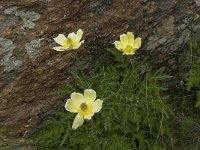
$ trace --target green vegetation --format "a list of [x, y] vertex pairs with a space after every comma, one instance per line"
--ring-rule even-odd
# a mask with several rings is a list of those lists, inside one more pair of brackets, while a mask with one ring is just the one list
[[[53, 94], [69, 95], [74, 91], [82, 93], [84, 89], [94, 89], [97, 93], [97, 97], [104, 101], [102, 109], [99, 113], [95, 114], [92, 119], [76, 130], [71, 128], [75, 115], [66, 111], [63, 106], [59, 111], [52, 116], [53, 119], [49, 122], [48, 126], [39, 132], [34, 138], [35, 142], [41, 150], [76, 150], [78, 149], [85, 150], [160, 150], [175, 149], [188, 150], [192, 149], [197, 150], [200, 148], [200, 126], [199, 109], [194, 107], [200, 105], [199, 82], [200, 65], [199, 56], [195, 55], [190, 65], [191, 67], [188, 73], [185, 86], [176, 88], [176, 93], [173, 93], [164, 86], [170, 77], [160, 70], [154, 71], [150, 64], [141, 63], [141, 64], [136, 63], [129, 57], [121, 55], [121, 53], [115, 49], [107, 49], [107, 53], [113, 59], [111, 63], [107, 65], [88, 75], [72, 73], [76, 81], [76, 84], [68, 86], [60, 90], [54, 91]], [[199, 45], [192, 44], [191, 48], [199, 54]]]
[[189, 57], [190, 57], [188, 64], [186, 67], [188, 70], [187, 74], [186, 72], [185, 82], [183, 85], [176, 90], [176, 93], [172, 93], [172, 99], [175, 101], [171, 104], [173, 104], [174, 114], [172, 122], [173, 122], [172, 126], [173, 128], [174, 142], [175, 146], [174, 149], [193, 150], [199, 150], [200, 148], [200, 118], [199, 99], [200, 85], [200, 41], [194, 40], [190, 43], [190, 53]]
[[196, 107], [200, 107], [200, 42], [198, 41], [194, 41], [190, 43], [191, 51], [191, 61], [190, 68], [191, 66], [189, 73], [188, 71], [187, 84], [187, 90], [189, 91], [193, 91], [194, 95], [195, 93], [197, 98]]

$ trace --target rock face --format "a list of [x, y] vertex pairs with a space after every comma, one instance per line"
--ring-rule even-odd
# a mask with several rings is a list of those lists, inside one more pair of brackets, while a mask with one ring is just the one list
[[[95, 63], [101, 61], [102, 48], [107, 46], [118, 38], [120, 34], [130, 31], [143, 38], [143, 44], [142, 48], [135, 57], [141, 59], [147, 57], [154, 59], [156, 64], [167, 66], [171, 70], [176, 70], [179, 63], [185, 58], [179, 57], [187, 51], [184, 50], [185, 44], [191, 37], [192, 33], [199, 31], [200, 29], [198, 20], [194, 20], [195, 15], [199, 13], [198, 0], [162, 0], [99, 0], [97, 1], [91, 0], [20, 0], [16, 1], [12, 0], [1, 0], [0, 3], [0, 128], [0, 145], [23, 143], [22, 137], [28, 134], [28, 129], [45, 121], [45, 117], [52, 111], [54, 107], [58, 106], [64, 102], [64, 98], [49, 94], [50, 91], [66, 85], [72, 81], [69, 70], [77, 72], [81, 70], [86, 72], [91, 70]], [[57, 52], [51, 49], [55, 44], [52, 39], [60, 33], [66, 34], [70, 32], [77, 31], [80, 27], [84, 32], [85, 44], [79, 50], [72, 52]], [[9, 139], [9, 136], [20, 136], [20, 141], [15, 143], [13, 139]]]

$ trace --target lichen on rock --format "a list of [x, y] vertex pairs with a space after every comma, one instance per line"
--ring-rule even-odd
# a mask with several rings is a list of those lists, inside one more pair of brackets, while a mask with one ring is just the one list
[[12, 70], [15, 70], [22, 66], [22, 62], [21, 60], [17, 60], [16, 57], [13, 56], [13, 50], [15, 49], [15, 45], [11, 40], [2, 38], [0, 36], [0, 45], [2, 48], [2, 52], [3, 52], [2, 54], [3, 56], [1, 60], [0, 61], [0, 65], [3, 65], [4, 67], [4, 71], [8, 71], [8, 72]]
[[12, 14], [16, 12], [18, 8], [19, 7], [13, 6], [15, 7], [11, 7], [4, 10], [4, 14]]
[[41, 46], [41, 41], [44, 39], [39, 39], [37, 40], [33, 40], [30, 42], [25, 44], [25, 50], [33, 62], [34, 61], [35, 61], [39, 55], [40, 54], [40, 50], [39, 49]]
[[22, 27], [21, 27], [22, 29], [27, 28], [34, 28], [35, 24], [34, 21], [38, 20], [40, 18], [40, 14], [39, 14], [34, 11], [18, 10], [18, 7], [11, 7], [9, 8], [8, 8], [4, 10], [4, 14], [11, 15], [9, 14], [14, 14], [16, 16], [20, 17], [22, 19], [23, 23]]
[[200, 6], [200, 0], [194, 0], [197, 6]]

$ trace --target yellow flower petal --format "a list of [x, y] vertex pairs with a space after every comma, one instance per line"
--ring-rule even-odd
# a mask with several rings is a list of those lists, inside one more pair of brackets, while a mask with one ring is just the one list
[[128, 44], [132, 46], [133, 46], [134, 42], [134, 36], [132, 32], [127, 32], [127, 35], [129, 40]]
[[83, 31], [80, 29], [79, 29], [76, 34], [76, 35], [78, 38], [78, 43], [81, 39], [83, 34]]
[[81, 104], [79, 100], [69, 99], [68, 99], [65, 105], [65, 109], [70, 112], [74, 113], [78, 112], [78, 109], [80, 105]]
[[79, 93], [75, 93], [75, 92], [71, 94], [71, 99], [68, 99], [65, 105], [66, 110], [68, 110], [70, 112], [78, 112], [78, 110], [82, 102], [83, 103], [84, 102], [83, 95]]
[[124, 47], [121, 43], [120, 41], [115, 41], [117, 42], [114, 42], [115, 47], [119, 50], [123, 49]]
[[53, 47], [54, 50], [58, 51], [62, 51], [69, 50], [63, 47]]
[[103, 101], [99, 99], [97, 99], [92, 105], [93, 112], [95, 113], [99, 112], [102, 108], [102, 105]]
[[84, 119], [90, 120], [94, 114], [94, 112], [89, 113], [91, 114], [84, 115]]
[[79, 127], [83, 125], [84, 121], [83, 115], [82, 117], [80, 114], [77, 114], [75, 118], [73, 123], [72, 128], [75, 130]]
[[136, 38], [133, 46], [134, 48], [139, 49], [141, 46], [141, 42], [142, 44], [141, 40], [143, 39], [139, 38]]
[[67, 39], [63, 34], [59, 34], [55, 39], [54, 37], [54, 41], [62, 46], [63, 46], [65, 42]]
[[74, 44], [75, 42], [78, 43], [79, 42], [78, 38], [74, 32], [68, 34], [68, 38], [70, 38]]
[[122, 45], [125, 47], [127, 46], [129, 40], [127, 35], [126, 34], [122, 34], [121, 36], [120, 34], [120, 40]]
[[85, 91], [84, 89], [84, 98], [86, 103], [91, 104], [96, 98], [96, 92], [94, 90], [90, 89], [86, 89]]
[[83, 40], [75, 46], [73, 46], [73, 49], [78, 49], [84, 42], [84, 40]]
[[84, 102], [84, 98], [82, 94], [74, 92], [71, 94], [71, 99], [75, 101], [78, 101], [80, 103]]

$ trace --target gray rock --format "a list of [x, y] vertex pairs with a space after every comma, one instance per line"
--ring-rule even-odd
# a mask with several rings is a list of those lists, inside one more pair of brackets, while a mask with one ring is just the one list
[[113, 0], [102, 0], [103, 3], [107, 5], [111, 5]]
[[161, 38], [158, 42], [160, 43], [158, 44], [163, 44], [168, 40], [166, 39], [168, 38], [165, 37]]
[[160, 45], [164, 44], [167, 40], [167, 38], [165, 37], [160, 38], [156, 36], [151, 36], [150, 35], [149, 40], [147, 44], [147, 50], [154, 50], [155, 49]]
[[199, 24], [195, 26], [194, 27], [193, 31], [196, 32], [198, 30], [200, 30], [200, 24]]
[[35, 21], [39, 19], [40, 18], [40, 14], [37, 13], [33, 11], [26, 11], [26, 13], [23, 9], [23, 11], [17, 11], [15, 14], [15, 16], [19, 16], [23, 21], [22, 29], [27, 28], [34, 28], [35, 24], [33, 21]]
[[12, 14], [16, 12], [18, 8], [19, 7], [11, 7], [9, 8], [4, 10], [4, 13], [7, 14]]
[[0, 61], [0, 65], [3, 65], [4, 67], [4, 71], [8, 71], [8, 72], [12, 70], [15, 70], [21, 67], [22, 65], [22, 61], [16, 59], [13, 55], [13, 50], [15, 49], [15, 45], [12, 41], [8, 39], [0, 38], [0, 44], [2, 48], [2, 54], [3, 56]]
[[165, 10], [167, 10], [171, 8], [173, 3], [173, 1], [171, 0], [162, 0], [164, 1], [159, 1], [159, 8]]
[[34, 28], [35, 24], [35, 23], [29, 20], [25, 19], [23, 19], [23, 24], [21, 28], [23, 29], [26, 28]]
[[17, 11], [18, 7], [11, 7], [5, 10], [4, 11], [5, 14], [14, 14], [16, 16], [20, 17], [23, 21], [22, 29], [28, 28], [32, 29], [30, 28], [34, 28], [35, 24], [33, 21], [35, 21], [39, 19], [40, 18], [40, 14], [37, 13], [33, 11], [18, 10]]
[[187, 29], [182, 32], [180, 37], [179, 38], [179, 42], [178, 40], [179, 45], [184, 44], [182, 43], [187, 43], [191, 38], [191, 31], [188, 29]]
[[175, 26], [174, 22], [175, 24], [175, 20], [174, 16], [170, 16], [162, 21], [162, 25], [158, 28], [158, 32], [162, 35], [164, 35], [169, 36], [174, 34], [175, 30]]
[[37, 13], [33, 11], [27, 11], [24, 10], [20, 11], [16, 11], [15, 15], [20, 17], [22, 19], [30, 20], [31, 21], [35, 21], [39, 19], [40, 18], [40, 14]]
[[178, 30], [184, 30], [186, 27], [186, 25], [184, 24], [182, 24], [178, 26]]
[[53, 1], [51, 0], [38, 0], [45, 3], [47, 3]]
[[[3, 30], [7, 27], [11, 27], [15, 25], [18, 20], [19, 19], [15, 16], [7, 16], [6, 18], [0, 19], [0, 30], [1, 34], [2, 34]], [[4, 35], [2, 35], [0, 35], [2, 36]]]
[[193, 30], [194, 32], [192, 37], [194, 40], [198, 39], [196, 40], [200, 39], [200, 25], [196, 25]]
[[142, 2], [146, 3], [148, 1], [146, 0], [142, 0]]
[[15, 47], [12, 41], [7, 39], [1, 38], [0, 36], [0, 45], [4, 48], [2, 49], [3, 53], [12, 51]]
[[3, 6], [0, 6], [0, 10], [4, 9], [3, 8]]
[[171, 41], [169, 50], [170, 48], [171, 52], [175, 52], [179, 47], [180, 46], [179, 42], [176, 41], [179, 41], [178, 37], [177, 39], [176, 37], [175, 42], [173, 42]]
[[200, 6], [200, 0], [194, 0], [197, 6]]
[[39, 39], [37, 40], [33, 40], [30, 42], [25, 44], [25, 50], [29, 56], [32, 60], [33, 61], [35, 61], [38, 57], [40, 53], [39, 49], [41, 46], [41, 41], [44, 39]]

